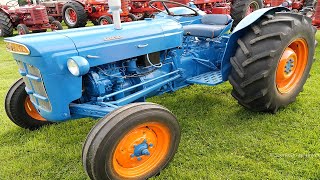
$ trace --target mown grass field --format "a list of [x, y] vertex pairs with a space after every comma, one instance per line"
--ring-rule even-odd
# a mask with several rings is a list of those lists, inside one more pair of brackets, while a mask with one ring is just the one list
[[[248, 111], [239, 105], [230, 94], [232, 89], [228, 82], [215, 87], [199, 86], [191, 86], [174, 93], [152, 98], [147, 100], [163, 105], [172, 111], [178, 117], [182, 132], [182, 137], [178, 151], [175, 157], [166, 169], [153, 179], [320, 179], [320, 66], [320, 48], [317, 48], [316, 56], [317, 60], [313, 65], [311, 76], [294, 104], [282, 109], [276, 114], [256, 113]], [[3, 104], [6, 92], [13, 82], [19, 78], [17, 67], [10, 54], [5, 49], [3, 38], [0, 38], [0, 45], [0, 179], [20, 180], [33, 179], [88, 179], [82, 167], [81, 154], [82, 145], [89, 131], [97, 121], [89, 118], [71, 121], [46, 127], [36, 131], [28, 131], [15, 126], [6, 116]], [[317, 33], [317, 40], [320, 41], [320, 33]]]

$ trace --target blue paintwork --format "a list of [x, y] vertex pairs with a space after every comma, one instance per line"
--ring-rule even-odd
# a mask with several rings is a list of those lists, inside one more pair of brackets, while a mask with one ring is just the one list
[[[89, 27], [6, 38], [5, 40], [23, 44], [30, 49], [31, 54], [29, 56], [13, 54], [15, 60], [22, 62], [24, 66], [31, 65], [39, 70], [41, 74], [37, 76], [28, 70], [20, 69], [21, 75], [26, 77], [32, 84], [32, 88], [26, 89], [29, 95], [35, 98], [34, 105], [45, 119], [58, 122], [81, 117], [102, 117], [121, 106], [134, 102], [140, 102], [149, 97], [175, 91], [191, 84], [215, 85], [226, 81], [230, 68], [229, 60], [237, 47], [236, 40], [244, 34], [246, 28], [264, 14], [273, 11], [280, 11], [279, 7], [254, 12], [242, 21], [235, 29], [234, 33], [228, 34], [231, 24], [228, 25], [224, 33], [213, 39], [208, 39], [183, 35], [183, 26], [189, 24], [200, 24], [201, 15], [193, 17], [171, 17], [160, 13], [156, 18], [122, 24], [122, 30], [115, 30], [112, 25]], [[85, 68], [81, 72], [89, 72], [80, 77], [72, 76], [67, 67], [67, 60], [73, 58], [87, 60], [90, 66], [89, 70]], [[34, 85], [35, 81], [43, 83], [48, 97], [40, 96]], [[39, 101], [46, 99], [53, 107], [49, 110], [44, 109]], [[176, 8], [171, 11], [184, 12], [182, 8]]]

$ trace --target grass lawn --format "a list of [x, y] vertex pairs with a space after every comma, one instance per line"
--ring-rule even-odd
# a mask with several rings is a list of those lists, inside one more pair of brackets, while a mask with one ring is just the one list
[[[182, 132], [182, 137], [178, 151], [173, 160], [166, 169], [153, 179], [320, 179], [320, 68], [320, 48], [317, 48], [316, 56], [317, 60], [313, 65], [311, 76], [295, 102], [276, 114], [260, 113], [251, 112], [238, 105], [231, 95], [231, 85], [227, 82], [221, 85], [214, 87], [201, 86], [197, 85], [191, 86], [174, 93], [152, 98], [148, 100], [162, 105], [173, 111], [179, 120]], [[0, 38], [0, 155], [0, 179], [18, 180], [23, 179], [88, 179], [82, 167], [81, 154], [82, 146], [87, 134], [97, 121], [90, 118], [76, 120], [45, 127], [36, 131], [28, 131], [15, 126], [6, 115], [3, 104], [6, 93], [13, 82], [19, 78], [18, 69], [10, 54], [5, 49], [3, 38]], [[320, 33], [317, 33], [317, 40], [320, 41]]]

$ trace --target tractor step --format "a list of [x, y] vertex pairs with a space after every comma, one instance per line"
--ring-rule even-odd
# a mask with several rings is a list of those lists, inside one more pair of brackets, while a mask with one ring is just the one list
[[211, 86], [219, 84], [223, 82], [222, 77], [221, 71], [220, 70], [218, 71], [212, 71], [198, 75], [199, 76], [192, 77], [187, 79], [187, 83], [192, 84], [200, 84], [209, 85]]

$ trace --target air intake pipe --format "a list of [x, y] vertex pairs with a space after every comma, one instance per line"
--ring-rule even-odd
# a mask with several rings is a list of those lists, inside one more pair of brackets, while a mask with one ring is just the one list
[[114, 27], [115, 29], [120, 30], [121, 28], [121, 21], [120, 17], [121, 9], [121, 1], [119, 0], [108, 0], [109, 9], [113, 17], [113, 21]]

